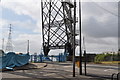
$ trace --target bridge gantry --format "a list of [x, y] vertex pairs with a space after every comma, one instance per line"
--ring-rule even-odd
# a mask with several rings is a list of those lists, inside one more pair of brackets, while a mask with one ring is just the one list
[[43, 42], [43, 47], [44, 55], [47, 56], [50, 50], [53, 49], [65, 49], [65, 52], [69, 53], [70, 57], [71, 56], [73, 55], [74, 45], [79, 45], [77, 44], [78, 43], [74, 44], [75, 41], [74, 39], [75, 33], [74, 35], [75, 30], [73, 29], [75, 29], [76, 19], [76, 12], [75, 10], [76, 4], [73, 4], [75, 3], [69, 1], [69, 0], [64, 1], [58, 0], [45, 0], [47, 1], [43, 1], [41, 2], [42, 8], [42, 26]]

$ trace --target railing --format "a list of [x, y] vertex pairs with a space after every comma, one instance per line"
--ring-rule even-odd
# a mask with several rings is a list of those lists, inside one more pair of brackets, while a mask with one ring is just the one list
[[59, 53], [59, 55], [45, 56], [43, 54], [37, 55], [30, 55], [30, 62], [39, 62], [50, 61], [54, 61], [53, 59], [54, 57], [55, 61], [62, 62], [65, 62], [67, 59], [67, 54], [65, 53]]
[[120, 71], [117, 75], [117, 80], [120, 80]]
[[119, 73], [115, 74], [117, 73], [113, 73], [111, 76], [111, 80], [120, 80], [120, 71]]

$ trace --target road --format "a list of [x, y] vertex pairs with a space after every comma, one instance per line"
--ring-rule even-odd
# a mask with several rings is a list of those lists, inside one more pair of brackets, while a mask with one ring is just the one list
[[79, 75], [79, 69], [80, 68], [76, 67], [76, 76], [74, 79], [72, 76], [72, 63], [69, 62], [65, 63], [51, 62], [47, 62], [47, 67], [43, 68], [36, 69], [24, 70], [9, 71], [5, 72], [2, 73], [3, 80], [5, 80], [5, 78], [10, 80], [11, 79], [13, 80], [14, 77], [14, 79], [19, 78], [19, 79], [24, 78], [25, 80], [29, 79], [27, 80], [44, 80], [42, 79], [47, 80], [54, 80], [52, 79], [57, 80], [81, 80], [79, 79], [84, 80], [100, 80], [98, 79], [103, 80], [110, 80], [110, 78], [113, 73], [117, 73], [118, 71], [118, 67], [117, 65], [115, 66], [102, 65], [98, 64], [100, 65], [96, 64], [87, 64], [87, 76], [84, 76], [84, 66], [83, 69], [83, 75]]
[[110, 66], [106, 65], [94, 64], [87, 64], [87, 74], [90, 75], [99, 76], [100, 77], [111, 78], [111, 75], [114, 73], [118, 73], [118, 65], [112, 66], [108, 65]]
[[[109, 65], [95, 64], [87, 64], [87, 75], [89, 75], [99, 77], [107, 78], [111, 78], [111, 75], [114, 73], [118, 73], [118, 65], [114, 65], [114, 66]], [[57, 69], [60, 69], [70, 71], [72, 72], [72, 64], [70, 63], [61, 63], [57, 64], [54, 64]], [[79, 69], [80, 68], [76, 67], [76, 73], [80, 74], [79, 73]], [[83, 74], [84, 76], [84, 64], [82, 64], [83, 68], [82, 66]], [[62, 67], [62, 68], [61, 69], [61, 67]]]

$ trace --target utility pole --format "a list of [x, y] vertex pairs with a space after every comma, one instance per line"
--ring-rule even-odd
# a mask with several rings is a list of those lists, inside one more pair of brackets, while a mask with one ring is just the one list
[[79, 45], [80, 43], [79, 47], [80, 45], [79, 52], [80, 52], [79, 57], [80, 55], [79, 63], [80, 67], [79, 70], [79, 74], [82, 75], [82, 55], [81, 42], [81, 30], [82, 32], [81, 27], [81, 2], [79, 2], [79, 27], [80, 33], [79, 34], [80, 38], [79, 42], [80, 40]]
[[9, 32], [8, 41], [6, 46], [6, 50], [4, 51], [8, 52], [12, 52], [13, 51], [12, 40], [12, 35], [11, 37], [12, 29], [11, 25], [10, 23]]
[[85, 75], [87, 75], [86, 66], [86, 59], [87, 61], [86, 56], [86, 52], [85, 39], [83, 35], [83, 40], [84, 52], [84, 67]]
[[4, 37], [2, 40], [2, 49], [4, 52]]
[[27, 47], [27, 52], [29, 55], [29, 40], [26, 42], [28, 42]]
[[73, 77], [75, 77], [75, 60], [76, 62], [75, 57], [75, 37], [76, 25], [76, 0], [74, 2], [74, 22], [73, 26], [74, 24], [73, 28], [74, 26], [73, 33]]

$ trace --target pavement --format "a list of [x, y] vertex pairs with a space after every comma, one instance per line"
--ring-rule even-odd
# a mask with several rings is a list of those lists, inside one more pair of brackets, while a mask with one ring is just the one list
[[[79, 69], [80, 68], [76, 67], [76, 74], [75, 72], [76, 76], [74, 77], [73, 78], [72, 67], [72, 63], [70, 62], [65, 63], [51, 62], [48, 62], [44, 63], [33, 63], [28, 66], [28, 65], [24, 67], [20, 68], [16, 68], [16, 70], [14, 71], [6, 71], [2, 72], [2, 80], [111, 80], [110, 77], [111, 79], [111, 74], [116, 73], [117, 73], [118, 70], [116, 69], [119, 67], [115, 66], [107, 66], [91, 64], [87, 64], [87, 76], [83, 75], [80, 75], [79, 74]], [[83, 69], [83, 74], [84, 74], [84, 67]]]

